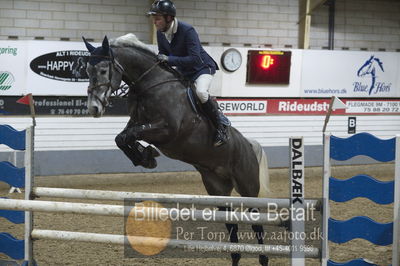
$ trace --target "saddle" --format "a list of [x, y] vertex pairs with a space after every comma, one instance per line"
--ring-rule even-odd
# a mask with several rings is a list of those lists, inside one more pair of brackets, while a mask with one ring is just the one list
[[198, 99], [194, 91], [195, 91], [195, 88], [194, 83], [190, 82], [189, 86], [187, 86], [186, 91], [187, 97], [191, 107], [194, 112], [198, 115], [199, 115], [199, 109], [201, 109], [200, 101]]
[[[196, 88], [193, 82], [188, 82], [186, 87], [186, 92], [188, 100], [193, 111], [199, 116], [200, 113], [204, 114], [207, 118], [208, 118], [207, 114], [203, 111], [203, 108], [200, 101], [197, 96], [195, 92]], [[231, 124], [228, 118], [220, 111], [218, 113], [218, 119], [220, 123], [228, 127], [231, 125]]]

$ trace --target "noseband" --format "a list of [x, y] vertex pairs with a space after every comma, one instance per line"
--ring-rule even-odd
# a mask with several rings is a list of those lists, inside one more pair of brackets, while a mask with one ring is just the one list
[[[112, 77], [111, 70], [112, 67], [116, 69], [121, 75], [124, 73], [124, 69], [120, 63], [115, 59], [111, 52], [112, 56], [92, 55], [90, 56], [93, 57], [100, 57], [105, 59], [101, 61], [108, 60], [110, 60], [111, 64], [109, 64], [109, 77], [108, 82], [94, 85], [95, 86], [88, 86], [87, 90], [88, 94], [92, 94], [93, 90], [99, 87], [106, 86], [107, 86], [107, 89], [105, 93], [106, 96], [111, 89], [112, 89], [111, 84]], [[103, 108], [107, 107], [108, 105], [108, 101], [105, 96], [105, 100], [100, 99], [98, 95], [93, 94], [94, 97], [102, 104]]]

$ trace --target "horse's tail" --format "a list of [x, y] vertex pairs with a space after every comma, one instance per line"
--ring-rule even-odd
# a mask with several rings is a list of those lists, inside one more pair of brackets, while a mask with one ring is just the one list
[[261, 159], [259, 162], [259, 173], [260, 189], [258, 197], [267, 197], [268, 193], [270, 192], [269, 187], [270, 180], [269, 176], [268, 165], [267, 156], [264, 151], [263, 149], [262, 151]]
[[269, 179], [268, 164], [267, 157], [261, 145], [256, 141], [252, 139], [248, 139], [251, 144], [257, 158], [258, 163], [259, 167], [259, 181], [260, 189], [258, 195], [258, 197], [267, 197], [268, 193], [270, 192], [269, 187], [270, 177]]

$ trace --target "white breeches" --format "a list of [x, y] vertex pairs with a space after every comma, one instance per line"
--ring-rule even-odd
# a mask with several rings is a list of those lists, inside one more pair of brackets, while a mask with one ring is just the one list
[[201, 103], [204, 103], [208, 101], [209, 95], [209, 88], [210, 88], [213, 77], [213, 75], [207, 74], [202, 74], [196, 79], [194, 83], [196, 87], [196, 93]]

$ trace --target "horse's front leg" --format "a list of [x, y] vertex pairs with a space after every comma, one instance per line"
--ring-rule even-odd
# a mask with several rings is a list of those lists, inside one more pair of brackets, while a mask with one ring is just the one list
[[137, 124], [127, 127], [127, 138], [132, 139], [143, 140], [149, 143], [156, 145], [167, 143], [171, 140], [171, 136], [176, 136], [176, 134], [172, 134], [171, 129], [168, 125], [164, 120], [160, 120], [156, 122], [147, 123], [143, 124]]
[[156, 167], [157, 165], [155, 158], [160, 155], [158, 151], [150, 145], [146, 147], [141, 144], [141, 143], [137, 141], [138, 137], [135, 130], [137, 126], [133, 123], [130, 120], [127, 125], [123, 131], [116, 136], [115, 141], [117, 145], [132, 162], [136, 166], [141, 165], [146, 168], [150, 168], [151, 169]]

